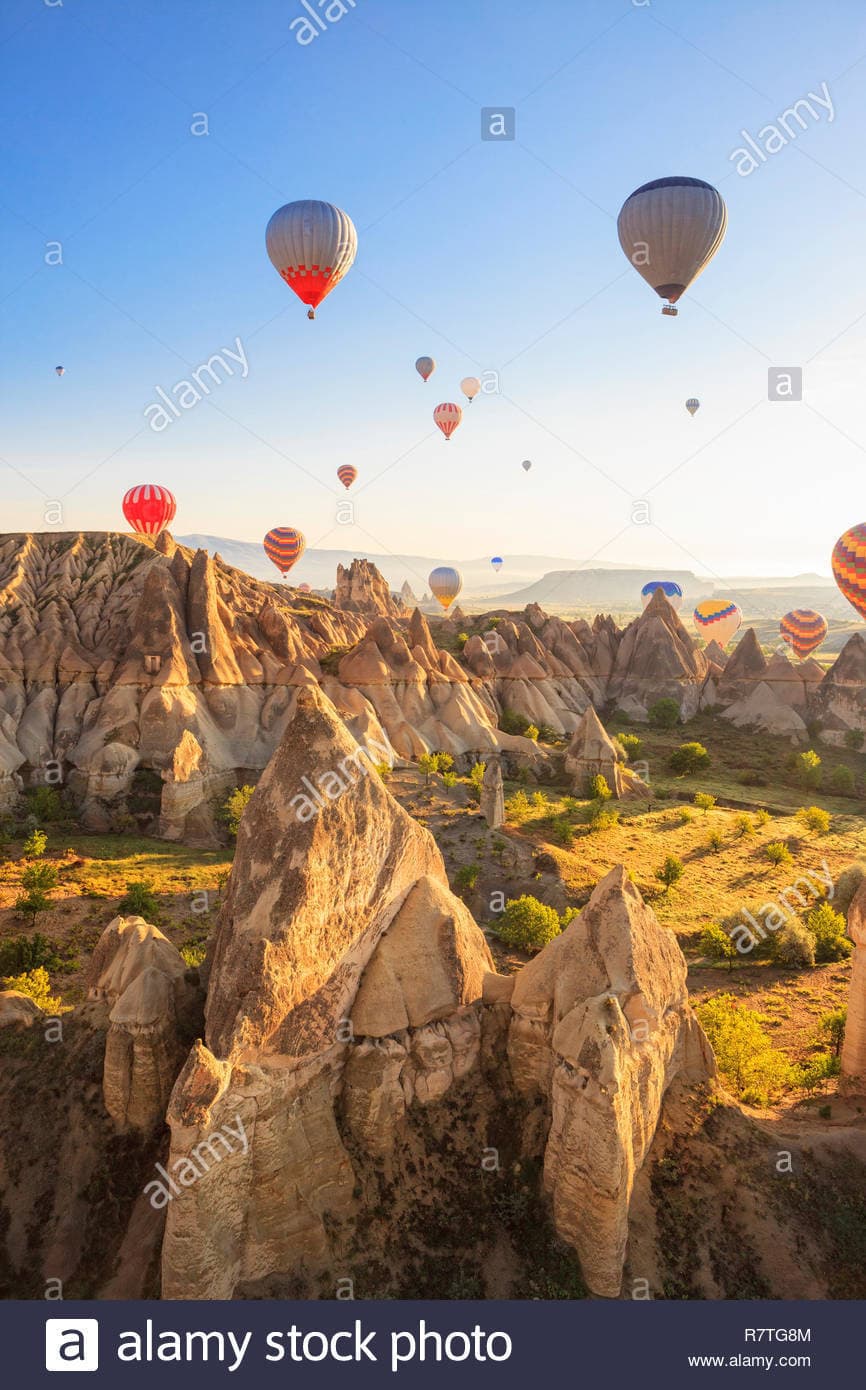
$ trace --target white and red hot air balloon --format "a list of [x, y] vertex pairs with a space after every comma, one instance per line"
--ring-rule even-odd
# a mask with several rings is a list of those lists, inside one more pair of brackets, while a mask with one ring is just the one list
[[122, 507], [125, 518], [134, 531], [139, 534], [157, 537], [170, 523], [176, 514], [176, 501], [172, 493], [164, 486], [148, 483], [135, 485], [127, 491], [123, 498]]
[[357, 251], [357, 234], [351, 217], [333, 204], [316, 200], [301, 200], [281, 206], [270, 218], [266, 231], [266, 246], [270, 260], [282, 278], [308, 308], [308, 317], [314, 320], [316, 308], [352, 267]]
[[462, 409], [454, 403], [447, 402], [438, 404], [433, 413], [433, 420], [445, 437], [447, 441], [462, 421]]

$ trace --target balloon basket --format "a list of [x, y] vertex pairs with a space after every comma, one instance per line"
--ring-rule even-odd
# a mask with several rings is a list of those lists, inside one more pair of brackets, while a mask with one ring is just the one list
[[663, 306], [662, 305], [661, 313], [666, 316], [678, 316], [678, 310], [673, 304], [668, 304]]

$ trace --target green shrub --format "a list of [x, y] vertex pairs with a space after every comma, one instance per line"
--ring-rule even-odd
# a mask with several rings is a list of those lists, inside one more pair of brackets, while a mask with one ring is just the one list
[[595, 800], [606, 801], [612, 797], [612, 793], [605, 777], [600, 773], [592, 776], [588, 779], [587, 786], [587, 796]]
[[826, 1080], [839, 1074], [840, 1068], [840, 1059], [830, 1052], [824, 1051], [812, 1056], [798, 1068], [797, 1083], [809, 1090], [814, 1090]]
[[472, 793], [476, 800], [480, 800], [482, 786], [487, 764], [481, 760], [473, 764], [469, 774], [469, 780]]
[[713, 853], [717, 852], [722, 848], [723, 842], [723, 837], [720, 831], [713, 830], [708, 833], [706, 844], [708, 850]]
[[129, 881], [125, 885], [125, 893], [118, 905], [118, 914], [125, 915], [140, 916], [152, 924], [157, 923], [159, 916], [159, 906], [154, 893], [154, 884], [148, 880]]
[[655, 702], [648, 710], [648, 720], [653, 727], [661, 729], [673, 729], [680, 721], [680, 709], [677, 701], [669, 697], [665, 697]]
[[696, 1012], [713, 1048], [720, 1071], [738, 1096], [747, 1103], [764, 1106], [793, 1084], [796, 1078], [794, 1070], [785, 1055], [774, 1047], [762, 1027], [759, 1015], [743, 1005], [732, 995], [720, 994], [696, 1007]]
[[455, 877], [455, 883], [459, 890], [466, 891], [474, 889], [476, 885], [480, 872], [480, 866], [476, 863], [460, 866]]
[[451, 771], [444, 772], [442, 778], [444, 787], [451, 790], [457, 783], [457, 774]]
[[843, 1007], [823, 1015], [819, 1022], [819, 1035], [822, 1041], [828, 1045], [834, 1056], [839, 1056], [842, 1049], [847, 1019], [847, 1008]]
[[51, 901], [42, 890], [32, 889], [26, 893], [20, 894], [15, 902], [15, 910], [25, 916], [29, 916], [33, 925], [39, 912], [48, 910], [52, 905]]
[[614, 736], [622, 747], [629, 761], [632, 761], [640, 756], [643, 748], [643, 743], [640, 737], [631, 733], [619, 733]]
[[571, 848], [574, 841], [574, 830], [570, 822], [565, 817], [561, 817], [554, 820], [552, 824], [552, 835], [556, 843], [565, 848]]
[[857, 751], [862, 749], [866, 736], [863, 730], [857, 729], [848, 729], [844, 736], [844, 743], [847, 748]]
[[531, 722], [518, 712], [508, 709], [504, 709], [499, 720], [499, 727], [505, 733], [513, 735], [524, 735]]
[[44, 831], [33, 829], [23, 843], [23, 851], [24, 855], [30, 858], [41, 858], [45, 853], [47, 848], [48, 838]]
[[767, 844], [765, 848], [765, 853], [770, 862], [776, 865], [793, 863], [791, 854], [787, 844], [781, 841], [775, 841]]
[[712, 960], [727, 961], [730, 970], [738, 954], [735, 946], [728, 933], [718, 923], [709, 923], [703, 930], [699, 939], [699, 948], [704, 956]]
[[27, 801], [30, 813], [36, 817], [40, 823], [52, 822], [60, 819], [63, 813], [61, 798], [56, 788], [48, 786], [40, 786], [27, 793]]
[[797, 818], [805, 827], [818, 833], [826, 833], [830, 830], [831, 820], [830, 813], [822, 808], [814, 806], [798, 808]]
[[2, 979], [2, 988], [6, 990], [14, 990], [29, 996], [47, 1014], [56, 1015], [63, 1010], [62, 998], [51, 995], [51, 987], [48, 973], [44, 967], [40, 966], [28, 972]]
[[497, 934], [507, 945], [527, 951], [539, 950], [560, 934], [561, 929], [559, 917], [555, 910], [530, 895], [525, 895], [507, 902], [503, 915], [495, 927]]
[[375, 764], [375, 769], [378, 775], [383, 782], [387, 782], [393, 773], [393, 769], [392, 764], [385, 762]]
[[815, 964], [815, 940], [811, 932], [796, 918], [786, 923], [772, 938], [772, 958], [780, 965], [799, 968], [808, 968]]
[[453, 769], [454, 763], [453, 756], [447, 752], [440, 752], [435, 755], [436, 766], [436, 770], [443, 774]]
[[180, 947], [180, 954], [189, 969], [196, 969], [202, 965], [206, 956], [206, 945], [203, 943], [190, 943]]
[[586, 813], [588, 824], [592, 833], [603, 832], [619, 824], [620, 814], [619, 810], [610, 808], [604, 800], [590, 802]]
[[703, 792], [697, 792], [694, 796], [694, 805], [706, 814], [711, 809], [716, 805], [716, 798], [711, 794]]
[[236, 837], [238, 833], [240, 822], [244, 812], [254, 792], [254, 787], [245, 785], [232, 791], [220, 808], [218, 817], [226, 826], [231, 836]]
[[751, 816], [747, 813], [741, 813], [736, 817], [735, 824], [741, 836], [749, 836], [755, 833], [755, 825]]
[[30, 936], [21, 936], [3, 939], [0, 943], [0, 976], [7, 976], [19, 972], [28, 972], [42, 965], [50, 970], [57, 969], [60, 963], [52, 942], [38, 932]]
[[681, 824], [687, 824], [692, 823], [694, 819], [693, 812], [687, 807], [682, 807], [679, 812], [679, 820]]
[[711, 761], [710, 755], [704, 746], [697, 741], [682, 743], [671, 755], [669, 759], [669, 766], [671, 770], [681, 775], [691, 775], [709, 768]]
[[793, 755], [790, 761], [790, 769], [794, 780], [799, 786], [811, 790], [817, 789], [821, 783], [821, 759], [815, 751], [811, 750]]
[[829, 790], [836, 795], [845, 796], [852, 796], [855, 791], [855, 781], [853, 773], [850, 768], [843, 764], [839, 764], [833, 769], [829, 781]]
[[846, 934], [846, 922], [844, 916], [833, 909], [829, 902], [822, 902], [806, 916], [806, 925], [815, 940], [815, 957], [818, 962], [838, 961], [849, 956], [854, 946]]
[[469, 634], [462, 632], [456, 636], [456, 644], [459, 650], [462, 651], [469, 639]]
[[530, 813], [531, 808], [528, 796], [523, 790], [518, 790], [505, 800], [506, 819], [519, 825]]
[[537, 742], [539, 738], [539, 728], [533, 724], [528, 724], [524, 732], [524, 736], [534, 742]]
[[661, 866], [655, 871], [655, 876], [664, 886], [666, 892], [679, 881], [683, 874], [684, 870], [683, 864], [676, 856], [668, 855]]
[[754, 814], [755, 823], [758, 827], [762, 827], [769, 823], [771, 819], [770, 813], [764, 808], [759, 808]]

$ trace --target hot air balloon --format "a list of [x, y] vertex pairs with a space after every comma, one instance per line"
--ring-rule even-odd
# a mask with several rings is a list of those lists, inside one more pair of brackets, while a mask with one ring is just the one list
[[794, 609], [785, 614], [780, 622], [780, 631], [783, 641], [791, 647], [797, 657], [801, 660], [808, 656], [820, 646], [827, 634], [828, 626], [826, 619], [817, 611], [809, 609]]
[[686, 409], [693, 418], [700, 406], [700, 401], [696, 398], [689, 398], [685, 404]]
[[55, 366], [55, 371], [58, 377], [62, 377], [65, 372], [65, 367], [61, 365]]
[[436, 364], [434, 358], [427, 356], [422, 356], [417, 359], [415, 366], [416, 370], [425, 382], [426, 382], [436, 369]]
[[642, 605], [645, 610], [657, 589], [661, 589], [670, 603], [675, 612], [679, 612], [683, 601], [683, 592], [681, 586], [674, 581], [654, 580], [645, 584], [641, 590]]
[[481, 383], [479, 379], [475, 377], [466, 377], [461, 381], [460, 386], [464, 394], [471, 403], [476, 395], [481, 391]]
[[694, 621], [699, 631], [708, 641], [714, 639], [723, 649], [739, 629], [743, 618], [742, 611], [736, 603], [723, 599], [713, 598], [700, 601], [694, 611]]
[[330, 203], [314, 200], [301, 200], [283, 205], [270, 218], [266, 231], [266, 247], [271, 262], [288, 285], [309, 308], [308, 317], [314, 320], [316, 308], [351, 268], [357, 252], [357, 233], [350, 216]]
[[496, 556], [491, 559], [491, 565], [497, 573], [501, 570], [504, 562], [502, 557]]
[[434, 409], [433, 416], [434, 421], [444, 435], [448, 441], [454, 431], [459, 425], [462, 419], [462, 409], [454, 403], [441, 403]]
[[291, 527], [276, 527], [269, 531], [262, 542], [265, 552], [281, 573], [286, 574], [301, 557], [305, 549], [305, 540], [303, 534]]
[[446, 611], [462, 589], [462, 577], [457, 569], [449, 566], [442, 566], [434, 569], [428, 577], [428, 583], [432, 594]]
[[338, 478], [347, 490], [352, 486], [358, 475], [357, 469], [353, 466], [349, 465], [343, 465], [338, 468], [337, 473]]
[[521, 465], [524, 471], [529, 472], [532, 467], [532, 463], [528, 460], [524, 460]]
[[862, 617], [866, 617], [866, 522], [850, 527], [837, 541], [832, 554], [831, 563], [834, 577], [841, 592]]
[[617, 226], [621, 247], [637, 271], [666, 303], [661, 310], [664, 315], [677, 315], [676, 302], [712, 259], [724, 239], [727, 225], [727, 210], [723, 199], [715, 188], [702, 180], [688, 177], [670, 177], [655, 180], [641, 186], [628, 197], [620, 210]]
[[140, 534], [156, 537], [170, 524], [176, 514], [176, 501], [172, 493], [166, 488], [159, 485], [147, 483], [134, 486], [127, 491], [122, 502], [122, 510], [127, 521], [134, 531]]
[[311, 592], [311, 586], [307, 583], [303, 583], [298, 586], [298, 591], [301, 592], [307, 593]]

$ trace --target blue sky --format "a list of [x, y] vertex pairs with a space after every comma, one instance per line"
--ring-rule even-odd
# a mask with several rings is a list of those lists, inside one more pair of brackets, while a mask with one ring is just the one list
[[[828, 571], [831, 545], [845, 527], [866, 518], [860, 487], [866, 446], [866, 14], [860, 1], [651, 0], [542, 0], [531, 6], [492, 0], [364, 0], [305, 47], [289, 28], [301, 1], [109, 0], [6, 0], [0, 20], [0, 110], [5, 176], [0, 195], [0, 447], [4, 530], [45, 530], [46, 503], [63, 498], [63, 530], [119, 528], [121, 494], [136, 481], [161, 481], [178, 495], [177, 530], [257, 539], [274, 523], [299, 526], [311, 546], [460, 557], [533, 552], [724, 574]], [[614, 223], [621, 201], [640, 183], [671, 172], [697, 175], [719, 186], [729, 206], [729, 235], [715, 260], [671, 320], [620, 252]], [[316, 196], [346, 208], [360, 232], [357, 265], [310, 322], [265, 255], [264, 226], [277, 205]], [[239, 337], [250, 365], [159, 434], [147, 427], [146, 405]], [[774, 117], [825, 82], [834, 106], [746, 179], [729, 156]], [[432, 406], [458, 396], [461, 377], [499, 371], [502, 393], [478, 398], [448, 445], [431, 424]], [[768, 402], [767, 367], [804, 365], [804, 403]], [[480, 107], [515, 106], [516, 141], [481, 142]], [[355, 524], [338, 524], [338, 465], [356, 464]], [[438, 373], [424, 386], [412, 368], [419, 353], [437, 357]], [[632, 525], [633, 501], [646, 499], [651, 525]], [[44, 262], [53, 241], [62, 243], [62, 265]], [[693, 394], [703, 402], [694, 421], [682, 405]]]

